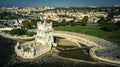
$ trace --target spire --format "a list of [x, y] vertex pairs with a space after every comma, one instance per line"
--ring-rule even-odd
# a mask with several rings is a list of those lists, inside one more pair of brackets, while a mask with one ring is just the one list
[[19, 42], [17, 42], [17, 46], [19, 46]]
[[52, 25], [52, 21], [51, 20], [50, 25]]

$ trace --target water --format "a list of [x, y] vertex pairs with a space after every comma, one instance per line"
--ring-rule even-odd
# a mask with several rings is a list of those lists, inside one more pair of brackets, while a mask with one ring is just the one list
[[6, 39], [2, 37], [0, 37], [0, 54], [1, 52], [0, 57], [0, 66], [1, 66], [7, 63], [8, 62], [9, 62], [10, 55], [11, 56], [14, 52], [14, 47], [13, 47], [15, 43], [15, 41], [8, 39]]

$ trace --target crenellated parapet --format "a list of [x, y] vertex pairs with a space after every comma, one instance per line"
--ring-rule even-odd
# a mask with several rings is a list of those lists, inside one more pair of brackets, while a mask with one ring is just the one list
[[41, 21], [37, 23], [37, 28], [38, 26], [37, 32], [36, 39], [35, 37], [36, 42], [41, 43], [43, 45], [52, 45], [53, 41], [53, 33], [52, 22], [48, 23], [46, 23], [46, 21], [41, 22]]
[[53, 30], [52, 26], [52, 22], [48, 23], [45, 21], [41, 22], [41, 21], [37, 23], [37, 29], [40, 30], [44, 31]]

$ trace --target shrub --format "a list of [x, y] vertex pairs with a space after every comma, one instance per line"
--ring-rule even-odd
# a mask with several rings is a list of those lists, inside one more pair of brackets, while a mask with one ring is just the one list
[[34, 32], [26, 31], [25, 34], [29, 36], [37, 35], [36, 34], [36, 32]]
[[105, 19], [107, 18], [101, 17], [100, 18], [97, 22], [98, 23], [102, 25], [107, 23], [109, 22]]
[[119, 30], [119, 28], [116, 24], [112, 23], [107, 23], [109, 24], [105, 24], [101, 26], [101, 28], [102, 30], [110, 32], [111, 31], [115, 31]]
[[32, 25], [30, 21], [26, 20], [24, 20], [23, 22], [22, 20], [22, 25], [26, 28], [30, 29]]
[[76, 25], [75, 20], [70, 20], [72, 21], [68, 21], [69, 25], [71, 26], [75, 26]]
[[54, 27], [61, 25], [57, 22], [59, 21], [49, 20], [46, 22], [52, 22], [53, 27]]
[[116, 23], [119, 27], [120, 29], [120, 21], [119, 21]]
[[86, 26], [89, 19], [88, 16], [84, 16], [82, 20], [81, 26], [82, 24], [82, 26]]
[[67, 22], [62, 22], [61, 21], [60, 26], [65, 26], [70, 24]]
[[10, 32], [11, 35], [24, 35], [25, 34], [25, 30], [23, 29], [18, 29], [20, 28], [16, 29], [12, 29]]
[[82, 21], [81, 26], [86, 26], [87, 24], [87, 22], [83, 22]]

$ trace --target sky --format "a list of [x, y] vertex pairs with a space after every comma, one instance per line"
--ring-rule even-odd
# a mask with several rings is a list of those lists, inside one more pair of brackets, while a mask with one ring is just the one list
[[104, 7], [108, 7], [116, 5], [120, 5], [120, 0], [0, 0], [0, 7], [10, 7], [14, 6], [19, 7], [43, 7], [47, 6], [60, 7], [86, 7], [91, 6]]

